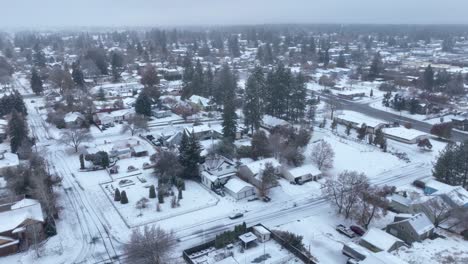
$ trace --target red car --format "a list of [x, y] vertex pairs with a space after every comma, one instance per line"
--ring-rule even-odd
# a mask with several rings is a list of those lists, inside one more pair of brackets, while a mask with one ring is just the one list
[[354, 225], [351, 225], [350, 228], [353, 232], [360, 236], [364, 235], [366, 231], [362, 227]]

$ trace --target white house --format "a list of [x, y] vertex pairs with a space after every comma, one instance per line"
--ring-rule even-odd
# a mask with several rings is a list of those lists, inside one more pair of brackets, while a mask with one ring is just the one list
[[399, 126], [401, 127], [394, 127], [381, 129], [385, 137], [389, 139], [395, 140], [403, 143], [410, 144], [415, 144], [419, 142], [417, 141], [424, 139], [428, 137], [427, 133], [422, 132], [414, 129], [410, 129], [403, 127]]
[[319, 179], [322, 175], [322, 173], [316, 166], [312, 164], [307, 164], [309, 165], [304, 165], [296, 168], [288, 169], [284, 168], [283, 171], [283, 175], [288, 181], [297, 183], [301, 184], [307, 181]]
[[202, 170], [201, 174], [201, 178], [202, 184], [211, 189], [220, 187], [225, 184], [228, 180], [236, 175], [237, 169], [233, 161], [217, 154], [216, 156], [207, 158], [204, 164], [202, 164], [200, 169]]
[[371, 133], [375, 133], [375, 131], [386, 126], [386, 122], [382, 121], [383, 120], [375, 119], [357, 112], [347, 110], [343, 110], [340, 114], [338, 114], [333, 118], [340, 124], [346, 125], [350, 125], [354, 128], [357, 129], [359, 128], [365, 123], [367, 127], [367, 132]]
[[224, 186], [224, 189], [226, 192], [237, 200], [243, 199], [251, 196], [255, 195], [255, 187], [252, 185], [239, 179], [240, 178], [230, 178]]
[[290, 125], [290, 123], [282, 119], [272, 116], [268, 115], [264, 115], [262, 120], [261, 125], [262, 127], [269, 130], [276, 126], [286, 126]]
[[85, 120], [84, 115], [78, 112], [69, 112], [64, 116], [64, 120], [67, 126], [77, 125], [81, 125], [81, 123]]
[[188, 100], [189, 102], [198, 106], [202, 109], [206, 110], [210, 110], [213, 106], [210, 99], [200, 96], [196, 95], [192, 95]]

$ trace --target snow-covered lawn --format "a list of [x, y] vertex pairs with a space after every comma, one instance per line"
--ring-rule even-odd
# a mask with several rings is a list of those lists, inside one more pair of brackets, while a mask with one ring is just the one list
[[351, 241], [351, 239], [339, 233], [335, 229], [336, 225], [344, 223], [336, 215], [333, 208], [328, 206], [321, 207], [315, 215], [299, 220], [275, 227], [270, 227], [271, 229], [275, 229], [289, 231], [303, 236], [303, 243], [307, 249], [310, 245], [310, 253], [318, 259], [320, 263], [328, 263], [332, 264], [345, 263], [347, 259], [341, 252], [344, 243]]
[[[149, 187], [153, 184], [157, 190], [158, 182], [156, 178], [146, 173], [138, 176], [129, 177], [124, 179], [131, 181], [131, 185], [125, 186], [119, 184], [119, 180], [104, 184], [102, 184], [103, 191], [105, 192], [112, 204], [117, 210], [127, 224], [132, 227], [150, 223], [196, 211], [204, 208], [216, 205], [218, 200], [212, 193], [205, 189], [197, 183], [192, 181], [185, 181], [186, 191], [181, 192], [183, 197], [179, 202], [180, 206], [171, 209], [171, 202], [172, 196], [164, 197], [164, 203], [160, 204], [160, 212], [156, 211], [158, 200], [157, 198], [149, 199]], [[120, 192], [125, 191], [129, 200], [128, 204], [123, 204], [113, 201], [115, 188], [119, 188]], [[142, 198], [148, 198], [147, 208], [137, 209], [135, 204]], [[174, 195], [177, 197], [178, 192], [176, 188], [173, 188]]]
[[420, 242], [413, 243], [411, 248], [403, 247], [393, 252], [392, 253], [407, 261], [409, 264], [457, 264], [468, 263], [468, 241], [464, 240], [459, 236], [444, 232], [443, 235], [447, 237], [446, 239], [442, 238], [438, 238], [433, 240], [427, 239], [419, 243]]

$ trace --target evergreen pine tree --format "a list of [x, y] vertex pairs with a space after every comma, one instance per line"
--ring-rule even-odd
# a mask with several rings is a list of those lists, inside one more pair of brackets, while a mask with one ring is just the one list
[[105, 101], [105, 93], [102, 87], [100, 87], [98, 93], [97, 97], [99, 101]]
[[358, 130], [358, 134], [357, 136], [359, 140], [363, 140], [365, 137], [367, 133], [367, 126], [364, 122]]
[[149, 189], [149, 198], [154, 199], [152, 198], [156, 198], [156, 194], [154, 185], [151, 185]]
[[383, 71], [384, 69], [383, 62], [379, 51], [374, 56], [374, 57], [371, 64], [369, 72], [369, 77], [373, 79], [378, 77]]
[[121, 194], [121, 201], [120, 199], [121, 204], [126, 204], [128, 203], [128, 199], [125, 191], [122, 191]]
[[79, 64], [75, 63], [72, 66], [72, 78], [76, 85], [82, 88], [85, 86], [84, 74], [83, 73], [81, 69]]
[[164, 202], [164, 194], [162, 190], [163, 189], [158, 189], [158, 195], [157, 193], [158, 199], [158, 204], [163, 204]]
[[34, 68], [33, 68], [30, 82], [32, 91], [37, 95], [39, 95], [43, 90], [43, 83], [36, 69]]
[[346, 68], [346, 60], [344, 54], [344, 52], [342, 51], [340, 51], [336, 66], [340, 68]]
[[27, 140], [28, 134], [28, 128], [23, 116], [14, 109], [13, 109], [11, 113], [10, 119], [8, 123], [8, 129], [10, 140], [11, 151], [12, 153], [16, 153], [19, 147], [20, 147], [24, 140]]
[[83, 169], [81, 170], [85, 169], [84, 156], [84, 154], [80, 154], [79, 157], [80, 165], [80, 169]]
[[121, 194], [118, 188], [115, 189], [114, 197], [114, 201], [121, 201]]
[[432, 65], [428, 65], [425, 70], [423, 76], [423, 89], [424, 89], [430, 92], [433, 91], [434, 83], [434, 72], [431, 66]]
[[151, 111], [152, 103], [150, 98], [144, 93], [140, 93], [137, 98], [135, 104], [135, 111], [138, 115], [139, 114], [146, 116], [151, 116]]
[[245, 99], [244, 106], [243, 110], [245, 123], [246, 127], [250, 127], [252, 132], [259, 129], [261, 121], [263, 117], [263, 94], [265, 90], [265, 80], [262, 69], [257, 66], [253, 71], [249, 77], [246, 84], [245, 91]]
[[188, 178], [194, 179], [199, 177], [199, 164], [203, 162], [203, 160], [200, 154], [201, 152], [201, 148], [200, 144], [198, 140], [195, 136], [194, 133], [190, 133], [190, 137], [184, 133], [179, 149], [179, 161], [183, 167], [182, 176]]

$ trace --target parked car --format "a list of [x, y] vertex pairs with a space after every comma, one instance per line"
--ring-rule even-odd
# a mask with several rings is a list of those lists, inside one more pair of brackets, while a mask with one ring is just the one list
[[366, 232], [365, 229], [359, 226], [355, 225], [351, 225], [350, 228], [353, 232], [360, 236], [363, 236], [365, 233]]
[[335, 229], [340, 233], [346, 236], [351, 238], [355, 237], [355, 233], [353, 231], [341, 224], [337, 225]]
[[240, 218], [244, 216], [242, 213], [236, 213], [231, 215], [228, 217], [232, 220]]

